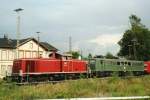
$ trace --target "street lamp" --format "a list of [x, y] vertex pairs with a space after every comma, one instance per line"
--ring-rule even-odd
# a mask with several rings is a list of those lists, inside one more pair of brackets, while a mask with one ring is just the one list
[[22, 8], [18, 8], [18, 9], [13, 10], [17, 13], [17, 44], [16, 48], [17, 46], [16, 54], [16, 58], [19, 58], [19, 53], [18, 55], [19, 51], [18, 49], [20, 48], [18, 48], [19, 46], [20, 33], [20, 16], [19, 12], [23, 10]]
[[41, 32], [36, 32], [38, 36], [38, 57], [39, 59], [39, 45], [40, 43], [39, 42], [40, 41], [39, 37], [40, 39], [39, 34]]

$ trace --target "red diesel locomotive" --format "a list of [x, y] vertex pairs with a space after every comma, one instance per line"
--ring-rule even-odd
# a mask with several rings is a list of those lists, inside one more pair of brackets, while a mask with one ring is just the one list
[[150, 61], [146, 61], [145, 63], [144, 61], [144, 65], [145, 67], [144, 71], [146, 74], [150, 74]]
[[87, 62], [82, 60], [73, 59], [65, 60], [61, 59], [57, 59], [53, 58], [54, 59], [38, 58], [33, 58], [29, 59], [30, 58], [26, 59], [20, 59], [14, 60], [12, 72], [12, 79], [16, 81], [22, 82], [31, 81], [41, 81], [50, 80], [48, 81], [65, 79], [75, 78], [79, 78], [81, 75], [81, 74], [85, 76], [87, 73]]

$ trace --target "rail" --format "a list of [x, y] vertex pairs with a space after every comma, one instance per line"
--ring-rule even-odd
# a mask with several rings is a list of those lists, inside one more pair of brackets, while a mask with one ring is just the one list
[[103, 97], [89, 98], [72, 98], [58, 99], [35, 99], [38, 100], [136, 100], [141, 99], [139, 100], [143, 99], [143, 100], [147, 99], [145, 100], [150, 99], [150, 96], [131, 96], [129, 97]]

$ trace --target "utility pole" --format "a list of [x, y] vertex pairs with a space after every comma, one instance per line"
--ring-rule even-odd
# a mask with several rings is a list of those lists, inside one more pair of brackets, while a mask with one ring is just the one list
[[128, 45], [129, 49], [129, 59], [131, 59], [131, 46], [133, 45]]
[[22, 8], [18, 8], [18, 9], [13, 10], [16, 12], [17, 12], [17, 40], [16, 53], [16, 57], [18, 60], [19, 56], [19, 46], [20, 32], [20, 16], [19, 12], [23, 10]]
[[82, 60], [83, 55], [82, 57], [83, 53], [82, 55], [82, 50], [80, 52], [81, 54], [80, 55]]
[[134, 56], [134, 60], [138, 59], [137, 58], [136, 53], [136, 49], [137, 41], [135, 37], [132, 41], [133, 43], [133, 48]]
[[38, 59], [39, 57], [39, 46], [40, 42], [39, 44], [40, 39], [39, 34], [41, 32], [36, 32], [38, 36]]
[[69, 36], [69, 51], [71, 54], [72, 50], [72, 38], [73, 37]]

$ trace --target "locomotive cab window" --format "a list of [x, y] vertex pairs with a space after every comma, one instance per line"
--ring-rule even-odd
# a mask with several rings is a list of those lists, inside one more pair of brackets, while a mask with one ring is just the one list
[[123, 64], [128, 65], [128, 63], [126, 62]]
[[121, 62], [121, 65], [124, 65], [124, 62]]

